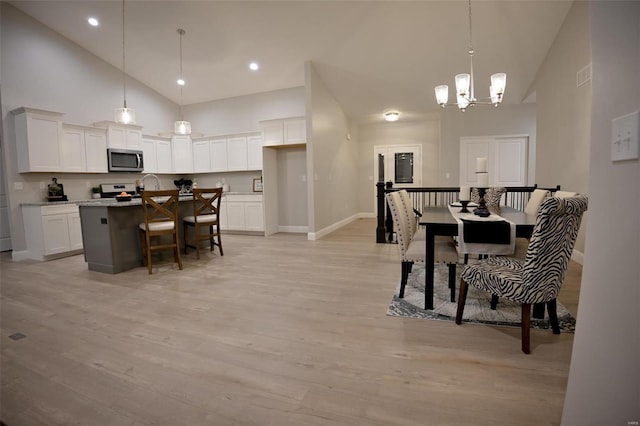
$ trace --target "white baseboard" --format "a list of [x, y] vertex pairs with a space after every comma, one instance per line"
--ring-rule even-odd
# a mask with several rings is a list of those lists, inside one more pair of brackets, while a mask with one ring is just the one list
[[351, 216], [329, 226], [324, 228], [318, 232], [312, 233], [307, 233], [307, 240], [315, 240], [319, 239], [340, 228], [350, 223], [359, 218], [359, 214], [355, 214]]
[[583, 253], [579, 251], [575, 250], [572, 252], [571, 259], [572, 260], [581, 265], [584, 265], [584, 253]]
[[15, 261], [20, 261], [28, 259], [32, 259], [29, 250], [15, 251], [16, 250], [12, 251], [12, 260]]
[[366, 212], [362, 212], [357, 214], [358, 218], [376, 218], [377, 216], [376, 214], [371, 212], [372, 213]]
[[278, 232], [295, 233], [307, 233], [308, 231], [308, 227], [306, 226], [278, 226]]

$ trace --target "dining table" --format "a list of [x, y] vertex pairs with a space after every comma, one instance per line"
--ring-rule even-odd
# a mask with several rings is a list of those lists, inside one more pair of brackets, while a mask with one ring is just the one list
[[[435, 237], [439, 235], [442, 236], [458, 236], [458, 223], [447, 206], [428, 206], [424, 208], [422, 215], [419, 220], [419, 225], [425, 228], [426, 234], [425, 283], [425, 310], [433, 310], [434, 306], [433, 301], [434, 272], [435, 260]], [[536, 216], [527, 214], [525, 212], [506, 206], [502, 206], [499, 208], [490, 209], [492, 214], [496, 214], [508, 221], [515, 223], [515, 238], [530, 238], [536, 221]]]

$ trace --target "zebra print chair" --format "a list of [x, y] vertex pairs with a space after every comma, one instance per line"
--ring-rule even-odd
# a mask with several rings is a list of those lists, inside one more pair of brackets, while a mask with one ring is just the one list
[[[485, 192], [484, 198], [487, 208], [499, 208], [502, 196], [506, 193], [506, 187], [489, 187]], [[470, 201], [475, 203], [479, 203], [480, 198], [478, 189], [474, 187], [471, 189]]]
[[540, 207], [526, 256], [524, 261], [507, 257], [494, 257], [473, 265], [467, 266], [462, 270], [456, 319], [456, 324], [461, 324], [469, 285], [496, 295], [522, 304], [522, 320], [521, 324], [522, 352], [530, 354], [530, 326], [531, 304], [546, 303], [554, 334], [560, 333], [556, 309], [556, 297], [560, 290], [581, 222], [582, 215], [587, 209], [588, 200], [586, 196], [580, 196], [565, 198], [552, 197], [545, 200]]

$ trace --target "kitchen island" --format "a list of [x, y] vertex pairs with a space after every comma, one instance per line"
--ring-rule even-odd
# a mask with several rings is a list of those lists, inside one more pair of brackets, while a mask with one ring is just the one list
[[[130, 201], [119, 202], [112, 198], [78, 203], [80, 217], [85, 258], [89, 270], [106, 273], [115, 274], [138, 267], [143, 265], [140, 243], [140, 238], [138, 225], [144, 221], [141, 199], [134, 198]], [[180, 237], [180, 247], [184, 246], [183, 226], [181, 218], [193, 214], [192, 207], [192, 194], [180, 195], [178, 232]], [[228, 196], [230, 200], [237, 195], [247, 196], [249, 194], [235, 193], [225, 193], [222, 198], [221, 215], [221, 221], [225, 222], [227, 216], [225, 201]], [[168, 256], [171, 254], [160, 252], [153, 255]], [[254, 235], [264, 235], [263, 231], [250, 233]], [[260, 195], [260, 208], [262, 195]]]

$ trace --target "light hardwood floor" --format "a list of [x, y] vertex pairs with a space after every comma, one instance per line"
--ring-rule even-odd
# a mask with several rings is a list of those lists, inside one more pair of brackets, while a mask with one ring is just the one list
[[[12, 262], [6, 253], [1, 256], [1, 418], [8, 426], [73, 424], [80, 425], [547, 425], [560, 423], [573, 340], [573, 334], [552, 335], [551, 331], [532, 331], [532, 355], [522, 354], [518, 329], [401, 318], [386, 316], [386, 309], [399, 280], [400, 266], [397, 245], [375, 244], [375, 221], [363, 218], [318, 241], [307, 241], [304, 235], [287, 234], [263, 237], [223, 235], [224, 257], [205, 251], [197, 262], [193, 249], [184, 259], [184, 271], [168, 263], [159, 267], [150, 277], [143, 267], [114, 276], [88, 271], [82, 255], [49, 262]], [[581, 267], [572, 262], [559, 300], [576, 314]], [[19, 341], [10, 338], [15, 332], [27, 336]]]

